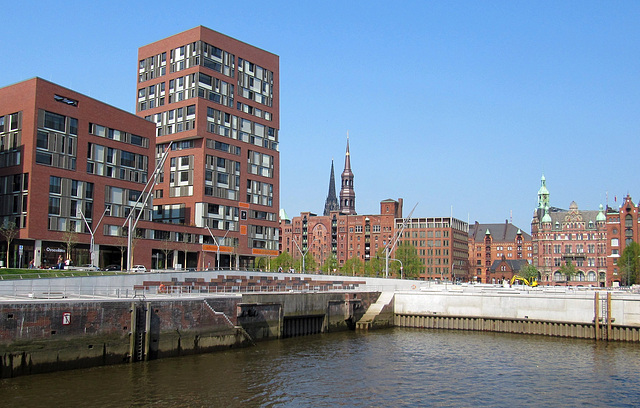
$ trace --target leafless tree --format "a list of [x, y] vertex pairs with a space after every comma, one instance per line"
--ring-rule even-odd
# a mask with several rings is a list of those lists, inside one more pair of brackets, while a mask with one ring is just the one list
[[19, 232], [19, 230], [14, 222], [7, 222], [6, 220], [0, 228], [0, 233], [4, 239], [7, 243], [6, 264], [7, 268], [9, 267], [11, 242], [15, 239]]
[[69, 224], [66, 231], [63, 234], [62, 238], [65, 244], [66, 250], [66, 259], [71, 260], [71, 253], [73, 248], [78, 242], [78, 233], [72, 228], [70, 224]]

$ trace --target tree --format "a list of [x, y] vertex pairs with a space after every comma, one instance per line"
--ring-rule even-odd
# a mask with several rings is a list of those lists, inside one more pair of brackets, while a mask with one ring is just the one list
[[364, 267], [363, 263], [359, 257], [354, 257], [345, 261], [345, 262], [342, 268], [342, 274], [350, 276], [362, 276], [364, 272]]
[[255, 260], [255, 268], [264, 271], [268, 271], [269, 263], [269, 259], [266, 257], [257, 257]]
[[539, 278], [539, 273], [537, 269], [534, 265], [528, 263], [528, 264], [521, 269], [518, 274], [524, 278], [528, 280], [527, 281], [531, 282], [534, 280], [538, 280]]
[[632, 242], [626, 246], [617, 262], [624, 286], [629, 286], [635, 283], [637, 283], [640, 278], [640, 243]]
[[384, 274], [385, 266], [385, 249], [380, 249], [375, 256], [370, 259], [365, 265], [365, 276], [375, 277], [381, 275], [379, 274]]
[[125, 270], [124, 263], [124, 255], [127, 250], [128, 246], [128, 240], [126, 236], [119, 236], [115, 238], [116, 244], [116, 245], [120, 251], [121, 255], [121, 259], [120, 264], [121, 270]]
[[65, 244], [66, 250], [66, 259], [72, 260], [71, 253], [74, 246], [79, 242], [78, 237], [78, 233], [72, 227], [69, 223], [67, 230], [63, 234], [62, 238]]
[[280, 254], [272, 260], [272, 266], [276, 271], [280, 268], [285, 272], [289, 270], [293, 265], [293, 259], [289, 252], [285, 251]]
[[299, 258], [295, 260], [294, 267], [302, 272], [310, 271], [316, 271], [317, 267], [317, 264], [313, 256], [310, 252], [307, 251], [304, 256], [304, 271], [302, 269], [302, 258]]
[[[126, 234], [127, 229], [121, 228], [121, 236], [115, 237], [116, 245], [119, 249], [121, 253], [121, 269], [124, 270], [128, 267], [128, 261], [125, 266], [125, 262], [124, 255], [127, 251], [128, 247], [128, 238]], [[142, 231], [135, 229], [131, 241], [131, 254], [132, 267], [133, 265], [133, 257], [134, 249], [138, 239], [143, 237]]]
[[334, 273], [334, 268], [337, 272], [338, 267], [338, 263], [336, 257], [332, 252], [321, 267], [321, 270], [327, 274], [331, 274]]
[[[424, 267], [419, 256], [418, 255], [417, 250], [414, 246], [407, 242], [403, 242], [396, 250], [395, 254], [395, 258], [401, 261], [404, 271], [404, 277], [409, 278], [417, 278], [424, 271]], [[394, 264], [393, 270], [398, 273], [396, 274], [399, 276], [400, 265]], [[391, 270], [391, 263], [390, 268]]]
[[0, 233], [4, 239], [7, 243], [6, 262], [6, 267], [9, 268], [10, 266], [10, 251], [11, 243], [19, 233], [19, 230], [14, 222], [9, 222], [5, 221], [0, 228]]
[[168, 269], [168, 265], [169, 255], [174, 252], [173, 251], [173, 243], [170, 239], [168, 236], [167, 238], [162, 240], [162, 244], [161, 248], [160, 248], [164, 256], [164, 269]]
[[559, 270], [559, 272], [565, 275], [567, 280], [567, 284], [577, 273], [578, 272], [575, 267], [569, 259]]
[[184, 233], [186, 234], [182, 234], [182, 240], [180, 246], [184, 254], [184, 262], [183, 269], [187, 269], [188, 267], [188, 253], [191, 246], [191, 234]]

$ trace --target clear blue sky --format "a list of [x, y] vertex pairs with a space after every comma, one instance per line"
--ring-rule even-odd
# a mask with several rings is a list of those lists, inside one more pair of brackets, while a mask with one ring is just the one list
[[638, 155], [640, 120], [640, 2], [636, 1], [359, 1], [304, 1], [182, 2], [76, 1], [54, 2], [26, 1], [5, 3], [0, 28], [0, 87], [38, 76], [132, 112], [135, 104], [137, 48], [200, 24], [281, 56], [281, 205], [291, 217], [302, 211], [322, 212], [327, 191], [331, 159], [335, 159], [337, 178], [343, 170], [346, 135], [349, 131], [358, 214], [377, 214], [381, 199], [404, 197], [406, 214], [419, 201], [414, 216], [453, 216], [469, 222], [503, 222], [512, 215], [514, 223], [528, 232], [542, 173], [546, 176], [552, 205], [567, 208], [574, 199], [581, 209], [595, 209], [627, 194], [640, 201], [640, 163]]

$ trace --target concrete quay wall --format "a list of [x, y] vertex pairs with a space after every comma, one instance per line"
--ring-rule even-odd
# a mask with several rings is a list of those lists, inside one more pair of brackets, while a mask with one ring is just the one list
[[142, 361], [181, 355], [209, 352], [221, 348], [246, 346], [258, 341], [349, 329], [379, 297], [379, 292], [352, 292], [348, 293], [294, 293], [182, 297], [178, 298], [157, 296], [139, 299], [81, 300], [21, 300], [0, 302], [0, 378], [4, 378], [77, 368]]
[[542, 289], [536, 290], [489, 289], [485, 290], [471, 289], [467, 290], [454, 287], [450, 289], [403, 292], [395, 293], [394, 312], [394, 325], [404, 327], [414, 327], [538, 334], [553, 336], [629, 341], [640, 341], [640, 295], [626, 292], [600, 291], [567, 291], [546, 292]]

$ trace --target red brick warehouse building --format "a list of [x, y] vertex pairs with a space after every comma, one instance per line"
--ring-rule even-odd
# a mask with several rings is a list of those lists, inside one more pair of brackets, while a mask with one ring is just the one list
[[[524, 260], [531, 264], [533, 259], [532, 240], [531, 236], [506, 220], [503, 224], [494, 223], [482, 224], [477, 222], [469, 226], [469, 276], [471, 280], [484, 283], [492, 283], [499, 282], [505, 274], [500, 273], [496, 275], [491, 271], [495, 261], [501, 261], [503, 258], [508, 261]], [[510, 268], [516, 264], [509, 264]]]
[[[546, 187], [546, 178], [542, 175], [541, 186], [538, 192], [538, 205], [534, 213], [531, 225], [531, 232], [533, 248], [533, 264], [538, 270], [540, 276], [539, 283], [545, 285], [602, 286], [611, 286], [611, 282], [607, 278], [607, 220], [603, 207], [598, 210], [580, 210], [575, 202], [570, 203], [569, 210], [550, 206], [549, 193]], [[575, 266], [577, 274], [570, 279], [561, 272], [561, 267], [570, 261]]]
[[[627, 285], [635, 283], [631, 278], [629, 269], [624, 267], [619, 267], [618, 262], [626, 247], [633, 242], [640, 242], [640, 227], [638, 213], [638, 207], [633, 203], [631, 195], [627, 194], [617, 210], [608, 206], [606, 211], [607, 251], [607, 282], [611, 285]], [[629, 252], [624, 256], [629, 256]]]
[[[160, 222], [210, 229], [213, 238], [205, 231], [203, 235], [205, 254], [199, 264], [214, 265], [219, 244], [222, 266], [250, 267], [257, 256], [277, 256], [279, 236], [278, 221], [279, 197], [279, 57], [273, 54], [201, 26], [139, 48], [138, 60], [137, 114], [155, 124], [156, 158], [171, 144], [171, 151], [154, 192], [153, 219]], [[193, 263], [197, 254], [193, 253], [189, 263]]]

